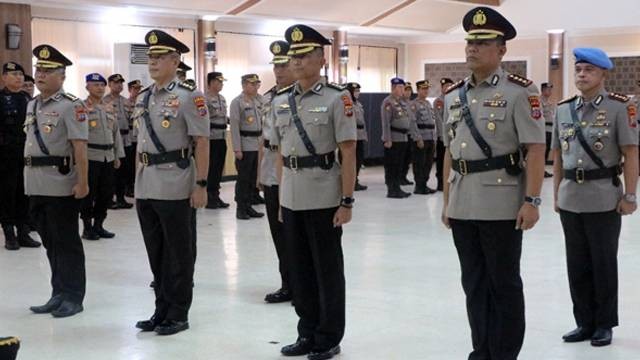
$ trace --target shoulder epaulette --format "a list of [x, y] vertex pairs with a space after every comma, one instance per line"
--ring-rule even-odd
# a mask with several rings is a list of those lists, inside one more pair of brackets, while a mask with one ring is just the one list
[[327, 86], [334, 89], [341, 91], [345, 90], [347, 88], [344, 86], [336, 83], [330, 82], [332, 83], [327, 83]]
[[557, 103], [559, 104], [556, 105], [559, 105], [571, 102], [575, 100], [575, 99], [579, 96], [575, 95], [569, 98], [564, 99]]
[[609, 93], [609, 98], [615, 100], [625, 103], [629, 101], [630, 99], [631, 98], [627, 96], [622, 94], [616, 93]]
[[508, 80], [519, 85], [523, 87], [527, 87], [531, 85], [533, 81], [515, 74], [509, 74], [508, 76]]
[[179, 82], [178, 85], [179, 86], [183, 88], [188, 89], [190, 91], [194, 91], [196, 90], [196, 86], [194, 85], [192, 85], [186, 82]]
[[152, 86], [153, 85], [150, 85], [146, 87], [139, 92], [139, 94], [141, 94], [145, 92], [150, 90]]
[[277, 94], [277, 91], [276, 86], [273, 86], [273, 87], [269, 89], [269, 90], [264, 93], [263, 92], [263, 96], [268, 96], [270, 94]]
[[459, 80], [459, 81], [453, 84], [446, 88], [445, 93], [446, 94], [447, 94], [456, 89], [462, 86], [465, 82], [464, 80]]
[[285, 93], [289, 91], [293, 88], [295, 84], [292, 84], [277, 91], [277, 95], [279, 95]]
[[61, 94], [66, 98], [72, 101], [76, 101], [80, 99], [79, 98], [72, 94], [64, 92], [64, 93]]

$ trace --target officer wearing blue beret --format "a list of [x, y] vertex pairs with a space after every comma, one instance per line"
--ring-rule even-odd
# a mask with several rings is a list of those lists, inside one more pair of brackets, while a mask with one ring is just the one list
[[[574, 316], [578, 328], [562, 336], [565, 342], [575, 342], [590, 340], [592, 346], [608, 346], [612, 340], [612, 328], [618, 325], [618, 295], [617, 252], [621, 227], [621, 216], [631, 214], [637, 209], [636, 192], [638, 168], [638, 148], [637, 109], [627, 96], [605, 91], [604, 83], [613, 64], [605, 52], [596, 48], [577, 48], [573, 51], [575, 58], [574, 74], [576, 87], [581, 93], [559, 103], [553, 129], [552, 148], [554, 152], [554, 189], [555, 209], [560, 215], [565, 237], [568, 275]], [[624, 183], [618, 176], [624, 174]]]

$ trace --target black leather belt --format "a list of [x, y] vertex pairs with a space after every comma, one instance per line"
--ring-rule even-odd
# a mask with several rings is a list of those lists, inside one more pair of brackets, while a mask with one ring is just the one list
[[365, 129], [365, 125], [357, 125], [357, 129]]
[[227, 129], [227, 125], [226, 124], [222, 124], [210, 123], [210, 129], [216, 129], [225, 130]]
[[129, 134], [129, 129], [120, 129], [120, 133], [121, 135], [125, 135]]
[[518, 166], [520, 156], [518, 152], [511, 154], [495, 157], [483, 160], [478, 160], [468, 161], [460, 159], [452, 159], [452, 169], [461, 174], [461, 175], [465, 175], [473, 173], [502, 169], [512, 166]]
[[602, 169], [584, 170], [583, 168], [567, 169], [563, 169], [563, 178], [582, 184], [586, 181], [612, 178], [616, 177], [622, 173], [622, 170], [620, 166], [616, 166], [608, 168]]
[[168, 163], [172, 163], [177, 162], [181, 160], [188, 159], [189, 155], [189, 149], [183, 147], [183, 149], [165, 152], [166, 153], [139, 153], [139, 158], [141, 163], [145, 166], [156, 165]]
[[240, 130], [240, 135], [244, 137], [259, 137], [262, 135], [262, 131], [248, 131]]
[[279, 150], [279, 146], [277, 145], [272, 145], [269, 140], [266, 140], [265, 138], [263, 145], [263, 146], [271, 151], [277, 151]]
[[402, 134], [406, 134], [408, 133], [408, 129], [397, 128], [392, 126], [391, 125], [390, 130], [393, 132], [397, 132]]
[[54, 166], [58, 166], [60, 167], [65, 166], [69, 166], [71, 157], [51, 156], [40, 156], [36, 157], [32, 156], [28, 156], [24, 158], [24, 162], [25, 166], [32, 167]]
[[433, 124], [417, 124], [418, 129], [435, 129], [435, 125]]
[[112, 144], [93, 144], [89, 143], [88, 146], [88, 148], [96, 149], [101, 150], [109, 150], [113, 149], [114, 145]]
[[306, 168], [310, 168], [319, 167], [325, 170], [331, 169], [335, 161], [335, 152], [331, 152], [326, 154], [311, 156], [304, 156], [300, 157], [296, 156], [283, 156], [283, 160], [284, 166], [290, 169], [295, 170]]

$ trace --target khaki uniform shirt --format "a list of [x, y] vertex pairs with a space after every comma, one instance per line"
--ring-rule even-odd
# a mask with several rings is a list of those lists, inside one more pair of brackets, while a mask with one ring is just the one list
[[357, 132], [357, 141], [368, 141], [368, 136], [366, 127], [365, 114], [364, 108], [361, 102], [356, 100], [353, 105], [354, 114], [356, 118]]
[[116, 97], [108, 93], [104, 98], [105, 103], [111, 103], [114, 109], [114, 113], [117, 119], [118, 125], [120, 132], [122, 140], [124, 146], [131, 146], [132, 144], [129, 127], [130, 125], [130, 115], [128, 107], [128, 99], [120, 95]]
[[[582, 168], [586, 170], [599, 169], [597, 165], [586, 152], [580, 143], [576, 134], [571, 114], [571, 106], [576, 106], [579, 124], [587, 142], [606, 167], [610, 167], [620, 164], [622, 160], [622, 154], [619, 147], [638, 144], [638, 129], [637, 121], [628, 107], [633, 105], [628, 101], [611, 98], [607, 92], [603, 90], [592, 102], [585, 103], [583, 97], [575, 97], [573, 101], [563, 102], [559, 105], [554, 125], [552, 141], [552, 149], [562, 149], [562, 163], [564, 169], [571, 169]], [[614, 210], [622, 197], [623, 186], [614, 186], [611, 178], [586, 181], [581, 184], [571, 180], [563, 179], [558, 190], [558, 207], [564, 210], [578, 213], [587, 212], [604, 212]]]
[[411, 103], [411, 110], [414, 114], [419, 135], [420, 133], [420, 138], [425, 141], [435, 141], [437, 136], [436, 129], [436, 124], [433, 110], [428, 100], [415, 99]]
[[[227, 108], [226, 99], [220, 94], [216, 95], [208, 94], [208, 107], [210, 119], [210, 123], [220, 126], [227, 126]], [[226, 139], [226, 129], [219, 129], [211, 127], [210, 132], [210, 140], [221, 140]]]
[[129, 137], [133, 146], [137, 141], [137, 135], [138, 131], [137, 124], [134, 120], [133, 116], [134, 108], [135, 110], [136, 99], [128, 98], [124, 105], [129, 121]]
[[87, 110], [81, 100], [74, 96], [66, 93], [61, 89], [57, 93], [46, 99], [39, 95], [29, 102], [25, 121], [26, 141], [24, 152], [25, 157], [33, 156], [38, 157], [47, 155], [42, 152], [34, 132], [36, 121], [43, 141], [49, 152], [49, 156], [56, 156], [71, 157], [70, 172], [64, 175], [59, 172], [57, 166], [33, 167], [25, 166], [24, 173], [25, 194], [31, 196], [35, 195], [64, 197], [72, 195], [72, 188], [77, 182], [77, 174], [73, 162], [74, 152], [71, 140], [88, 140]]
[[[414, 135], [415, 129], [415, 120], [412, 121], [412, 115], [410, 111], [408, 103], [402, 98], [398, 99], [390, 95], [383, 100], [381, 107], [382, 133], [382, 141], [385, 142], [389, 141], [396, 142], [408, 142], [408, 134]], [[392, 127], [405, 130], [408, 132], [403, 134], [403, 133], [391, 130]]]
[[[293, 89], [300, 119], [318, 155], [335, 151], [341, 142], [357, 140], [357, 130], [349, 93], [330, 85], [322, 78], [304, 94], [298, 85]], [[337, 161], [330, 170], [324, 170], [318, 167], [294, 170], [284, 167], [280, 189], [281, 206], [296, 211], [302, 210], [325, 209], [339, 206], [342, 195], [341, 170]], [[288, 101], [288, 92], [276, 96], [272, 104], [272, 112], [275, 119], [274, 144], [279, 145], [283, 156], [310, 156], [301, 138], [293, 121]]]
[[543, 116], [545, 120], [545, 132], [552, 132], [553, 128], [553, 123], [555, 118], [556, 108], [556, 104], [549, 98], [541, 97], [540, 100], [541, 100], [542, 110]]
[[436, 127], [437, 137], [438, 140], [442, 141], [444, 124], [443, 122], [444, 106], [444, 95], [440, 95], [439, 97], [434, 100], [433, 107], [434, 114]]
[[[277, 157], [280, 156], [279, 151], [272, 146], [269, 148], [263, 148], [259, 174], [259, 183], [265, 185], [270, 186], [279, 185], [276, 168]], [[263, 141], [269, 141], [271, 146], [273, 139], [274, 124], [275, 120], [271, 113], [272, 102], [276, 94], [276, 88], [274, 87], [262, 97], [265, 102], [263, 108]]]
[[[138, 125], [138, 137], [137, 152], [159, 153], [152, 140], [145, 123], [144, 116], [144, 98], [147, 92], [151, 93], [148, 106], [148, 111], [152, 126], [160, 141], [164, 146], [167, 152], [191, 147], [193, 137], [209, 137], [209, 117], [205, 98], [201, 92], [175, 79], [163, 88], [158, 88], [154, 85], [144, 90], [138, 97], [134, 112], [134, 118]], [[181, 170], [175, 163], [145, 166], [141, 163], [138, 156], [135, 183], [135, 195], [136, 199], [181, 200], [188, 199], [195, 186], [195, 168], [194, 159], [190, 157], [190, 167]]]
[[240, 94], [239, 96], [232, 100], [230, 107], [230, 127], [232, 138], [233, 151], [259, 151], [260, 137], [252, 136], [242, 136], [240, 131], [262, 131], [262, 108], [263, 104], [261, 96], [257, 95], [254, 99], [248, 100], [245, 98], [244, 94]]
[[87, 108], [89, 131], [88, 144], [105, 145], [113, 145], [113, 149], [105, 150], [88, 147], [88, 160], [93, 161], [105, 162], [110, 162], [114, 161], [116, 157], [121, 158], [125, 158], [123, 143], [119, 129], [119, 124], [116, 118], [114, 106], [110, 103], [106, 102], [106, 98], [99, 104], [93, 104], [90, 98], [84, 100]]
[[[499, 68], [483, 82], [477, 83], [472, 79], [467, 79], [463, 86], [467, 87], [468, 104], [475, 126], [491, 148], [494, 157], [517, 152], [523, 144], [545, 144], [544, 121], [541, 112], [537, 87], [524, 80], [518, 83], [508, 79], [509, 74]], [[525, 176], [524, 171], [518, 176], [510, 175], [503, 169], [474, 173], [464, 176], [451, 169], [448, 181], [450, 185], [449, 201], [447, 209], [449, 218], [468, 220], [514, 220], [524, 201], [525, 191]], [[473, 138], [462, 116], [459, 94], [459, 86], [454, 86], [450, 92], [445, 96], [444, 127], [445, 134], [443, 138], [444, 145], [449, 148], [452, 159], [477, 160], [487, 159]]]

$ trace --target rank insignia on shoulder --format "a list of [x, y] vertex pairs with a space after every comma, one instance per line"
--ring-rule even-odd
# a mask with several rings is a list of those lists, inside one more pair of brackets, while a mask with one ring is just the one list
[[76, 101], [80, 99], [79, 98], [72, 94], [68, 93], [67, 94], [66, 92], [62, 94], [64, 97], [72, 101]]
[[631, 99], [627, 96], [622, 94], [616, 93], [610, 93], [609, 96], [609, 98], [615, 100], [625, 103], [629, 101]]
[[183, 88], [190, 90], [188, 91], [192, 91], [196, 90], [196, 86], [192, 84], [185, 82], [179, 82], [178, 85]]
[[533, 81], [515, 74], [509, 74], [508, 77], [509, 81], [510, 81], [519, 85], [523, 87], [527, 87], [531, 85]]
[[454, 90], [462, 86], [465, 82], [464, 80], [459, 80], [459, 81], [451, 85], [445, 90], [445, 94], [448, 94]]
[[292, 84], [277, 91], [277, 95], [279, 95], [287, 92], [291, 90], [294, 86], [294, 84]]
[[330, 83], [328, 83], [327, 86], [334, 89], [342, 91], [346, 89], [346, 87], [342, 85], [332, 82]]
[[560, 101], [559, 103], [558, 101], [558, 105], [559, 105], [572, 102], [579, 96], [575, 95], [571, 97]]

